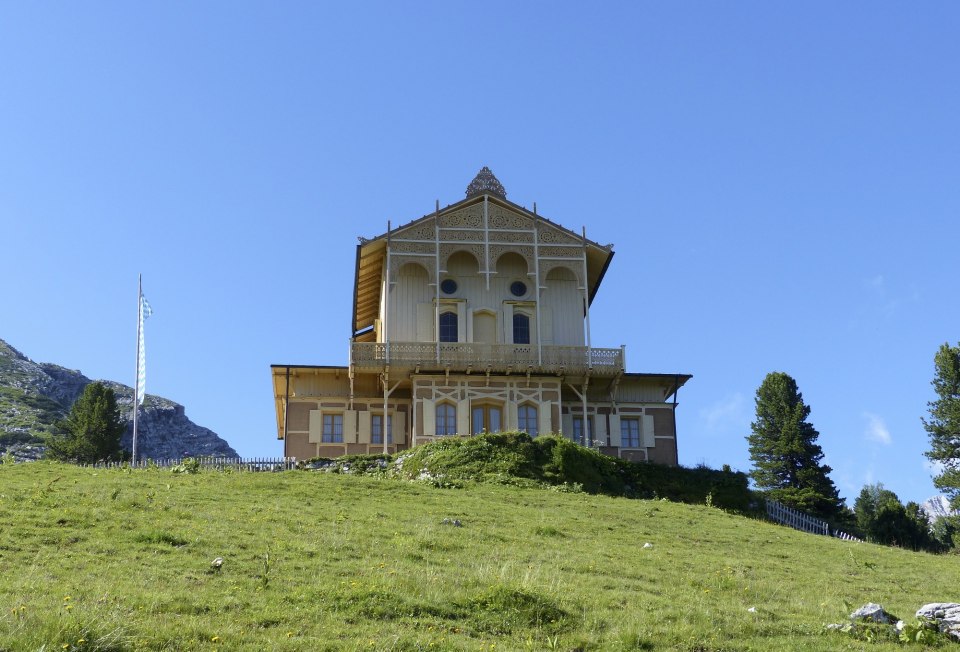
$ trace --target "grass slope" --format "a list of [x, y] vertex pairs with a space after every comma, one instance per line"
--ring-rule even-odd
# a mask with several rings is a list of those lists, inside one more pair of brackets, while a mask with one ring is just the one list
[[[408, 481], [305, 472], [172, 474], [169, 470], [97, 470], [42, 462], [0, 467], [0, 650], [608, 650], [887, 650], [901, 647], [891, 642], [867, 643], [824, 631], [825, 623], [841, 621], [854, 608], [871, 600], [908, 619], [922, 602], [959, 599], [960, 557], [928, 555], [813, 536], [701, 506], [482, 484], [447, 490]], [[209, 566], [216, 555], [225, 558], [219, 573]], [[458, 518], [463, 527], [443, 523]]]

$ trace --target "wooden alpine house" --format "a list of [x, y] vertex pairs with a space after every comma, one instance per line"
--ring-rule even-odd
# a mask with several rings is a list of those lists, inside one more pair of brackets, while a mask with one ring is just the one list
[[678, 391], [691, 375], [626, 372], [626, 349], [594, 347], [590, 337], [590, 307], [613, 257], [612, 245], [601, 245], [536, 214], [507, 200], [505, 189], [486, 166], [467, 187], [465, 199], [420, 218], [371, 239], [361, 238], [357, 250], [348, 366], [271, 365], [278, 438], [284, 441], [284, 455], [301, 459], [363, 453], [394, 452], [439, 438], [518, 429], [535, 436], [552, 432], [615, 457], [677, 465], [676, 412]]

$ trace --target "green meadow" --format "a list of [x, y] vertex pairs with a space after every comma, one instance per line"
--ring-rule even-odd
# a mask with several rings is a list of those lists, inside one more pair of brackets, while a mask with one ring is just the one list
[[[908, 621], [922, 602], [960, 600], [960, 556], [938, 556], [809, 535], [707, 506], [573, 493], [532, 486], [472, 483], [451, 489], [401, 479], [298, 471], [267, 473], [205, 471], [179, 475], [167, 469], [96, 469], [41, 462], [0, 466], [0, 650], [682, 650], [692, 652], [748, 650], [881, 650], [925, 648], [886, 640], [864, 640], [825, 630], [825, 624], [842, 621], [855, 608], [872, 600]], [[219, 571], [210, 565], [217, 556], [224, 560]]]

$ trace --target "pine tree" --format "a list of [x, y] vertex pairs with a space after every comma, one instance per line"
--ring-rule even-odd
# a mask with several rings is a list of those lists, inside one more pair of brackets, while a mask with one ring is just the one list
[[95, 382], [86, 386], [82, 394], [73, 405], [67, 417], [57, 425], [62, 435], [53, 437], [48, 441], [47, 454], [53, 459], [83, 463], [91, 463], [103, 460], [119, 460], [123, 458], [123, 451], [120, 444], [121, 437], [126, 429], [112, 389], [103, 383]]
[[940, 465], [940, 473], [934, 477], [934, 483], [950, 498], [954, 508], [960, 507], [960, 343], [954, 348], [947, 343], [943, 343], [935, 355], [935, 376], [932, 383], [938, 399], [928, 403], [929, 420], [923, 419], [924, 427], [929, 436], [931, 448], [926, 454], [927, 458]]
[[909, 502], [905, 505], [901, 503], [899, 497], [893, 492], [884, 488], [881, 483], [864, 486], [854, 505], [858, 528], [871, 542], [939, 553], [945, 546], [933, 536], [926, 514], [916, 502]]
[[750, 475], [758, 489], [767, 493], [770, 498], [797, 509], [824, 517], [840, 515], [842, 503], [835, 486], [828, 476], [831, 467], [821, 464], [823, 453], [821, 447], [816, 443], [819, 433], [807, 420], [811, 410], [805, 403], [794, 379], [786, 373], [772, 372], [767, 375], [756, 394], [756, 421], [751, 424], [752, 435], [748, 436], [750, 455], [754, 465]]

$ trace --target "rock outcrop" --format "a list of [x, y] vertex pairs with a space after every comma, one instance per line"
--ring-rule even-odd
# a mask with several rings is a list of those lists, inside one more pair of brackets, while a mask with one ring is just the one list
[[916, 613], [917, 618], [929, 623], [940, 631], [956, 641], [960, 641], [960, 603], [931, 603], [922, 606]]
[[[64, 417], [91, 380], [78, 371], [67, 369], [54, 364], [34, 362], [0, 339], [0, 453], [8, 452], [21, 459], [35, 459], [43, 454], [42, 440], [53, 432], [55, 422]], [[186, 417], [184, 406], [161, 397], [147, 394], [138, 419], [138, 448], [143, 457], [154, 459], [188, 456], [213, 456], [236, 457], [237, 453], [226, 441], [209, 429], [196, 424]], [[128, 429], [121, 441], [125, 449], [131, 449], [133, 388], [111, 381], [102, 381], [113, 389], [123, 412], [127, 417]]]
[[960, 510], [956, 510], [952, 509], [949, 499], [945, 496], [941, 494], [928, 499], [921, 504], [921, 508], [926, 514], [928, 518], [931, 522], [941, 517], [949, 516], [960, 515]]
[[935, 637], [938, 633], [960, 643], [960, 603], [941, 603], [927, 603], [916, 611], [917, 622], [909, 625], [895, 616], [885, 611], [880, 604], [868, 603], [850, 614], [848, 622], [827, 625], [827, 629], [857, 636], [866, 632], [881, 633], [893, 640], [904, 642], [933, 642], [929, 637]]

